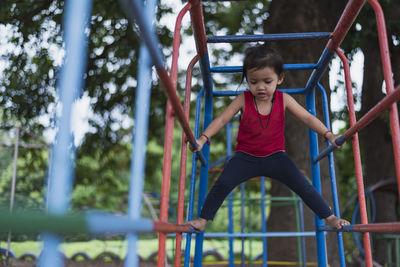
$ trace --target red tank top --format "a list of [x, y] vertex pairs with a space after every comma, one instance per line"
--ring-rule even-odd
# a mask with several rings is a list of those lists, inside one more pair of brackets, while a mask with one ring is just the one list
[[[285, 122], [283, 96], [283, 92], [277, 91], [275, 93], [275, 100], [272, 111], [267, 115], [258, 114], [253, 99], [252, 93], [249, 91], [244, 91], [245, 101], [245, 110], [240, 122], [237, 140], [237, 145], [235, 151], [240, 151], [258, 157], [264, 157], [272, 154], [276, 152], [285, 150], [284, 126]], [[260, 123], [259, 115], [260, 116], [264, 127], [267, 125], [268, 117], [269, 121], [267, 128], [263, 129]]]

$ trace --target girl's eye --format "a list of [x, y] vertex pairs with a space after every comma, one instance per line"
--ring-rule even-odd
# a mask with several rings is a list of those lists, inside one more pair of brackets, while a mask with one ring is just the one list
[[263, 82], [267, 83], [265, 84], [269, 84], [273, 81], [267, 80]]

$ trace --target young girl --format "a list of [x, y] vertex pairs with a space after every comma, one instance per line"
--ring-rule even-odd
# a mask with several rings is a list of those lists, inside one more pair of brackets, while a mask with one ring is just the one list
[[212, 220], [226, 197], [237, 185], [254, 177], [265, 176], [275, 179], [285, 184], [302, 198], [305, 203], [331, 228], [338, 229], [345, 225], [349, 225], [349, 222], [334, 216], [328, 204], [308, 181], [285, 152], [284, 137], [285, 110], [287, 109], [311, 129], [327, 138], [336, 147], [335, 140], [338, 136], [333, 135], [321, 121], [307, 111], [289, 95], [276, 90], [276, 87], [282, 83], [284, 78], [283, 67], [283, 61], [280, 55], [272, 49], [262, 45], [248, 48], [245, 53], [242, 78], [247, 80], [249, 90], [237, 96], [229, 106], [215, 119], [211, 123], [197, 141], [198, 147], [195, 152], [200, 151], [205, 143], [223, 127], [240, 111], [242, 115], [237, 138], [236, 154], [227, 164], [222, 173], [208, 194], [205, 201], [198, 219], [186, 223], [200, 231], [204, 230], [207, 221]]

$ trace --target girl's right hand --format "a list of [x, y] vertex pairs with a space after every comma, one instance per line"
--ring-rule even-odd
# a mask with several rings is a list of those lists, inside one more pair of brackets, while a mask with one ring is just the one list
[[204, 146], [205, 142], [204, 143], [201, 136], [200, 138], [195, 140], [197, 144], [197, 149], [192, 149], [192, 147], [193, 146], [189, 145], [189, 149], [193, 152], [197, 152], [201, 151], [203, 146]]

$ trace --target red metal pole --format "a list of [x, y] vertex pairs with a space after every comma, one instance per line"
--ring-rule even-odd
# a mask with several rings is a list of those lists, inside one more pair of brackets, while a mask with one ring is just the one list
[[[160, 216], [160, 220], [164, 222], [168, 222], [168, 207], [170, 187], [172, 153], [174, 118], [174, 109], [179, 112], [179, 108], [182, 109], [179, 100], [176, 95], [179, 49], [181, 39], [180, 32], [182, 19], [184, 15], [188, 10], [190, 6], [188, 3], [179, 14], [176, 22], [173, 43], [173, 48], [171, 68], [171, 73], [169, 78], [165, 70], [157, 70], [163, 73], [163, 78], [160, 77], [164, 86], [165, 90], [169, 95], [173, 95], [172, 98], [168, 97], [166, 116], [166, 124], [164, 146], [163, 178], [161, 195]], [[159, 248], [157, 262], [157, 266], [161, 267], [165, 266], [166, 244], [166, 233], [159, 233]], [[190, 128], [185, 120], [187, 130], [191, 132]]]
[[197, 49], [197, 51], [200, 56], [201, 57], [207, 54], [207, 38], [206, 38], [204, 22], [201, 4], [201, 0], [189, 0], [191, 7], [190, 11], [193, 30]]
[[379, 223], [363, 225], [364, 224], [357, 224], [352, 226], [354, 232], [364, 232], [383, 233], [395, 233], [399, 234], [400, 232], [400, 222], [395, 222], [393, 223]]
[[[183, 224], [183, 217], [184, 203], [186, 170], [187, 152], [187, 139], [183, 130], [182, 132], [181, 154], [179, 183], [178, 196], [177, 219], [178, 224]], [[173, 59], [172, 64], [177, 66], [177, 61], [179, 52], [180, 40], [180, 33], [182, 22], [183, 16], [186, 14], [190, 7], [189, 2], [181, 11], [178, 15], [176, 22], [174, 35], [173, 50]], [[186, 87], [184, 105], [184, 111], [186, 120], [189, 121], [190, 106], [191, 86], [191, 82], [192, 70], [195, 63], [190, 63], [188, 68], [186, 80]], [[178, 232], [176, 236], [175, 259], [175, 266], [178, 267], [181, 265], [182, 243], [182, 235]], [[189, 78], [189, 86], [188, 83], [188, 76]]]
[[[393, 75], [391, 66], [389, 49], [384, 16], [382, 9], [379, 3], [375, 0], [369, 0], [369, 2], [373, 8], [376, 16], [379, 40], [383, 67], [386, 89], [387, 95], [394, 91], [394, 83], [392, 75]], [[399, 122], [398, 111], [396, 103], [393, 103], [390, 108], [389, 112], [391, 125], [392, 136], [392, 140], [394, 153], [395, 166], [397, 179], [399, 198], [400, 201], [400, 129]]]
[[173, 223], [164, 222], [160, 221], [153, 221], [154, 223], [154, 230], [155, 232], [159, 232], [165, 234], [167, 233], [190, 232], [190, 226], [188, 225], [181, 225]]
[[[367, 211], [365, 200], [365, 193], [363, 179], [362, 167], [359, 144], [358, 133], [356, 132], [352, 137], [352, 143], [354, 160], [355, 166], [358, 195], [359, 203], [360, 207], [361, 223], [364, 224], [368, 224], [368, 220]], [[345, 83], [347, 95], [347, 99], [349, 112], [350, 126], [353, 127], [356, 123], [356, 118], [355, 113], [351, 78], [350, 73], [350, 69], [348, 61], [345, 55], [338, 48], [336, 51], [343, 63], [344, 70], [345, 76]], [[366, 265], [372, 267], [372, 255], [370, 243], [370, 236], [368, 232], [363, 233], [363, 244], [365, 253], [365, 257]]]
[[344, 39], [347, 33], [354, 22], [366, 0], [350, 0], [347, 4], [336, 26], [334, 31], [333, 31], [331, 40], [328, 42], [327, 47], [331, 52], [335, 51], [340, 45]]
[[[170, 101], [168, 101], [166, 111], [166, 124], [165, 128], [164, 149], [163, 174], [163, 178], [161, 192], [160, 217], [160, 222], [168, 222], [168, 208], [170, 187], [171, 169], [172, 153], [173, 135], [174, 121], [174, 117], [173, 108]], [[157, 260], [157, 267], [164, 267], [166, 258], [166, 241], [167, 235], [164, 233], [159, 233], [159, 248]]]
[[382, 113], [383, 110], [390, 108], [392, 104], [397, 102], [400, 98], [400, 84], [396, 89], [386, 96], [372, 108], [359, 120], [358, 120], [356, 124], [350, 128], [343, 134], [345, 138], [346, 139], [350, 138], [354, 133], [358, 132], [366, 126]]
[[[184, 16], [188, 11], [190, 9], [190, 5], [188, 2], [179, 13], [176, 20], [174, 32], [173, 43], [172, 60], [171, 67], [171, 71], [170, 75], [173, 82], [177, 81], [178, 68], [177, 66], [179, 54], [179, 49], [181, 40], [181, 36], [180, 32], [182, 27], [182, 20]], [[176, 84], [174, 84], [174, 85], [176, 89]]]
[[[187, 140], [186, 136], [184, 132], [182, 132], [181, 156], [180, 165], [179, 190], [178, 198], [177, 219], [178, 224], [183, 224], [184, 206], [185, 184], [186, 174], [187, 152]], [[189, 65], [186, 74], [185, 100], [184, 105], [185, 115], [189, 121], [190, 108], [191, 86], [192, 76], [192, 72], [195, 65], [199, 59], [198, 54], [192, 60]], [[181, 258], [182, 250], [181, 252], [182, 242], [182, 235], [179, 233], [177, 233], [176, 238], [175, 263], [175, 267], [181, 267]]]
[[[190, 4], [187, 4], [178, 15], [174, 32], [172, 60], [171, 67], [171, 77], [169, 77], [167, 71], [164, 69], [157, 69], [158, 74], [162, 83], [169, 100], [167, 104], [166, 127], [165, 132], [164, 151], [163, 180], [161, 197], [160, 216], [160, 220], [164, 222], [168, 222], [168, 208], [170, 185], [172, 153], [173, 134], [174, 122], [174, 115], [176, 114], [184, 132], [186, 133], [190, 141], [194, 142], [195, 138], [190, 128], [179, 99], [176, 94], [178, 67], [179, 48], [181, 39], [180, 33], [181, 27], [181, 22], [184, 15], [190, 8]], [[166, 250], [166, 233], [159, 233], [159, 249], [158, 253], [157, 266], [161, 267], [165, 266]]]

